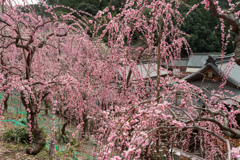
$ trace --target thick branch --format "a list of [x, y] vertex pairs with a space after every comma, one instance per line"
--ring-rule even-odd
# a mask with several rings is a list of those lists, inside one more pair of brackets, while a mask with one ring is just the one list
[[[38, 48], [42, 48], [44, 45], [45, 43], [46, 45], [46, 42], [50, 37], [54, 35], [54, 33], [50, 33], [52, 34], [47, 35], [47, 38], [39, 43], [38, 46]], [[61, 37], [63, 37], [67, 35], [67, 32], [63, 34], [56, 34], [56, 36]], [[54, 46], [54, 48], [55, 48], [55, 47]]]
[[212, 9], [213, 15], [214, 16], [218, 18], [220, 18], [229, 23], [232, 27], [233, 30], [237, 35], [239, 31], [239, 27], [237, 21], [225, 15], [218, 13], [217, 9], [215, 5], [212, 0], [209, 0], [211, 11]]
[[238, 139], [240, 139], [240, 131], [234, 130], [233, 129], [223, 125], [217, 120], [212, 118], [198, 118], [194, 120], [197, 121], [206, 121], [214, 123], [218, 125], [223, 134], [231, 138]]

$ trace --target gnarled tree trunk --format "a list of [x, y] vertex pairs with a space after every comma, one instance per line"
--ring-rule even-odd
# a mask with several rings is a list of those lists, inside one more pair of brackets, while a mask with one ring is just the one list
[[33, 146], [28, 148], [27, 147], [26, 153], [33, 155], [35, 155], [39, 153], [44, 147], [46, 143], [46, 141], [44, 137], [41, 129], [39, 128], [37, 120], [34, 118], [38, 115], [34, 114], [32, 114], [30, 113], [31, 118], [30, 119], [31, 127], [32, 125], [31, 131], [33, 136], [35, 140], [35, 142]]
[[[7, 92], [7, 89], [4, 89], [4, 93], [8, 95], [6, 97], [5, 95], [4, 108], [3, 113], [6, 113], [8, 109], [8, 104], [9, 94], [5, 92]], [[3, 87], [5, 85], [7, 85], [8, 81], [9, 80], [7, 80], [3, 83]], [[4, 78], [6, 79], [8, 78], [8, 74], [4, 74]]]
[[68, 120], [63, 124], [62, 130], [61, 128], [62, 135], [65, 135], [66, 133], [66, 128], [69, 123], [70, 125], [70, 119], [66, 119]]
[[235, 57], [235, 61], [240, 67], [240, 32], [239, 30], [238, 34], [235, 39], [235, 56], [234, 59]]
[[27, 118], [29, 123], [31, 124], [31, 131], [35, 142], [34, 142], [33, 146], [30, 147], [26, 149], [26, 153], [31, 155], [35, 155], [39, 153], [44, 147], [46, 143], [46, 141], [44, 137], [43, 132], [39, 127], [38, 123], [37, 118], [36, 119], [38, 113], [37, 110], [37, 106], [34, 104], [32, 99], [30, 97], [30, 102], [28, 103], [26, 103], [24, 94], [21, 91], [21, 98], [22, 102], [26, 109], [27, 111], [29, 108], [30, 112], [27, 113], [27, 116], [31, 118]]
[[7, 95], [4, 102], [4, 108], [3, 113], [6, 113], [8, 109], [8, 104], [9, 94], [7, 94]]

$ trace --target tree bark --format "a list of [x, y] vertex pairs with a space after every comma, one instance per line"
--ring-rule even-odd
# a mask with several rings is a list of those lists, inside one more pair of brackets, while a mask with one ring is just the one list
[[46, 143], [46, 141], [44, 137], [41, 129], [39, 128], [37, 119], [34, 118], [38, 115], [37, 114], [30, 112], [30, 121], [28, 118], [28, 123], [32, 124], [31, 125], [31, 131], [33, 136], [35, 140], [35, 142], [33, 146], [28, 148], [27, 147], [26, 153], [31, 155], [35, 155], [39, 153], [44, 147]]
[[68, 119], [63, 125], [62, 130], [61, 128], [62, 135], [65, 135], [66, 131], [66, 128], [69, 123], [70, 123], [70, 119]]
[[45, 115], [48, 115], [48, 109], [51, 107], [48, 105], [48, 101], [45, 97], [44, 101], [45, 107]]
[[[3, 113], [6, 113], [8, 109], [8, 103], [9, 95], [7, 92], [7, 96], [5, 98], [4, 104], [4, 108]], [[3, 86], [7, 85], [8, 81], [9, 80], [6, 80], [3, 84]], [[8, 74], [4, 74], [4, 78], [6, 79], [8, 78]], [[4, 93], [6, 94], [7, 90], [8, 89], [4, 89]], [[4, 64], [3, 61], [2, 64]]]
[[83, 130], [84, 132], [83, 136], [85, 139], [87, 135], [88, 137], [88, 132], [89, 134], [88, 130], [89, 132], [88, 125], [87, 113], [83, 113], [83, 122], [84, 122], [83, 126]]
[[240, 33], [238, 34], [237, 35], [235, 39], [235, 56], [234, 59], [235, 57], [235, 62], [240, 66]]
[[26, 103], [25, 98], [25, 96], [23, 92], [21, 92], [21, 100], [26, 109], [30, 109], [30, 111], [31, 112], [27, 113], [27, 117], [31, 116], [29, 117], [31, 118], [27, 118], [28, 122], [31, 126], [31, 130], [33, 137], [35, 141], [33, 145], [33, 146], [30, 147], [26, 149], [26, 153], [31, 155], [35, 155], [39, 153], [44, 147], [46, 143], [46, 141], [43, 134], [42, 130], [39, 128], [37, 118], [36, 120], [37, 114], [36, 109], [37, 107], [33, 102], [31, 98], [30, 99], [29, 103]]
[[4, 108], [3, 113], [6, 113], [8, 109], [8, 103], [9, 95], [8, 93], [4, 102]]
[[54, 146], [53, 140], [52, 140], [50, 145], [48, 154], [49, 160], [52, 160], [53, 158], [54, 149], [55, 145]]

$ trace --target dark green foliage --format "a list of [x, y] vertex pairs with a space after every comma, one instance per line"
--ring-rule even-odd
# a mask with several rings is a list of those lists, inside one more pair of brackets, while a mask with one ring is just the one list
[[[226, 0], [219, 0], [219, 4], [221, 8], [225, 9], [229, 9], [230, 8], [228, 4], [228, 1]], [[235, 3], [239, 1], [240, 0], [231, 0], [231, 3]]]
[[79, 10], [87, 12], [93, 15], [96, 15], [98, 11], [97, 5], [96, 7], [95, 5], [83, 2], [84, 3], [80, 3], [77, 8]]
[[123, 5], [123, 0], [112, 0], [112, 3], [108, 5], [110, 5], [113, 6], [111, 5], [115, 6], [116, 13], [117, 12], [119, 12], [119, 9], [123, 7], [124, 3]]
[[[221, 39], [220, 21], [219, 19], [213, 16], [211, 10], [207, 11], [205, 10], [203, 5], [200, 4], [194, 11], [190, 13], [186, 19], [182, 28], [183, 31], [190, 35], [187, 39], [194, 53], [195, 52], [221, 52], [222, 48]], [[192, 0], [194, 1], [188, 1], [188, 3], [180, 8], [180, 12], [184, 14], [190, 9], [192, 5], [199, 3], [197, 0]], [[226, 52], [230, 53], [234, 52], [234, 47], [232, 43], [233, 42], [235, 38], [235, 34], [231, 33], [231, 39], [230, 37]], [[219, 4], [221, 4], [223, 8], [228, 6], [229, 5], [221, 2], [220, 0]], [[229, 24], [225, 23], [226, 27], [225, 31], [229, 30]], [[216, 30], [215, 27], [219, 25], [219, 26]]]
[[51, 6], [60, 4], [63, 5], [68, 6], [76, 10], [80, 10], [88, 12], [93, 15], [97, 13], [99, 11], [97, 10], [102, 10], [106, 7], [110, 7], [114, 5], [115, 7], [115, 11], [118, 12], [119, 12], [119, 10], [124, 4], [125, 0], [100, 0], [102, 1], [96, 0], [45, 0], [46, 3]]
[[14, 142], [26, 144], [30, 144], [29, 136], [29, 132], [27, 127], [22, 126], [18, 126], [18, 127], [10, 129], [3, 133], [3, 140], [10, 142]]
[[48, 17], [52, 16], [50, 14], [45, 12], [46, 8], [44, 5], [40, 4], [31, 4], [27, 5], [27, 7], [22, 7], [18, 8], [22, 11], [20, 12], [29, 13], [29, 11], [34, 10], [36, 14], [41, 16], [44, 17]]

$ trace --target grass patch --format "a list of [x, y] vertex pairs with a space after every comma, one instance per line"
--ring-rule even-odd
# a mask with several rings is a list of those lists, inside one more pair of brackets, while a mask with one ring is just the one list
[[10, 142], [14, 142], [26, 144], [30, 144], [30, 142], [29, 137], [30, 139], [28, 128], [24, 126], [17, 126], [17, 127], [6, 130], [3, 134], [3, 140]]

